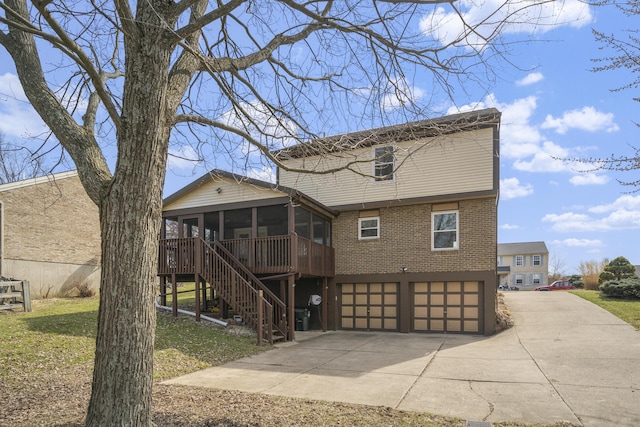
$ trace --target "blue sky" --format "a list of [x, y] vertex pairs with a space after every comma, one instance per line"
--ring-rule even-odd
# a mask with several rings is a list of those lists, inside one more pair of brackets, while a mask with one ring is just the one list
[[[501, 197], [499, 207], [499, 242], [545, 241], [552, 257], [558, 260], [566, 274], [577, 273], [579, 262], [624, 256], [635, 264], [640, 264], [640, 254], [635, 238], [640, 237], [640, 194], [627, 194], [630, 188], [621, 186], [616, 179], [637, 180], [638, 171], [626, 174], [600, 171], [584, 172], [587, 166], [553, 159], [579, 157], [605, 157], [613, 154], [632, 154], [640, 132], [636, 125], [640, 104], [632, 100], [632, 91], [611, 91], [633, 80], [634, 76], [625, 71], [593, 73], [593, 59], [613, 54], [596, 43], [591, 28], [621, 36], [625, 29], [633, 27], [633, 18], [628, 18], [611, 8], [590, 8], [577, 1], [553, 2], [554, 8], [544, 11], [546, 18], [533, 27], [522, 23], [506, 29], [512, 34], [512, 44], [505, 45], [512, 66], [503, 63], [497, 70], [497, 79], [482, 87], [466, 87], [455, 100], [455, 105], [442, 103], [441, 115], [475, 108], [494, 107], [502, 111], [501, 144]], [[46, 129], [25, 100], [7, 54], [0, 50], [0, 128], [9, 142], [35, 144], [24, 137], [41, 134]], [[199, 164], [173, 157], [170, 161], [165, 194], [172, 193], [213, 167], [224, 167], [219, 164]], [[434, 11], [433, 20], [425, 16], [415, 24], [427, 32], [428, 22], [439, 22], [436, 36], [446, 40], [448, 31], [456, 28], [456, 21], [444, 8]], [[416, 99], [429, 96], [429, 87], [423, 87], [418, 75], [414, 81], [406, 83], [408, 90]], [[483, 10], [467, 3], [464, 10], [471, 16]], [[269, 176], [270, 170], [254, 170], [255, 177]], [[188, 147], [176, 153], [188, 158], [191, 153]]]

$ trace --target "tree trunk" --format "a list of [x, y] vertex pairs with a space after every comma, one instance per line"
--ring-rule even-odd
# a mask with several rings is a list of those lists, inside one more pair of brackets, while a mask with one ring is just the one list
[[128, 46], [121, 127], [118, 136], [118, 161], [111, 186], [99, 205], [102, 243], [102, 269], [98, 326], [92, 392], [85, 425], [152, 426], [153, 351], [156, 319], [154, 300], [157, 283], [158, 234], [161, 222], [162, 196], [166, 165], [171, 119], [166, 111], [167, 74], [170, 49], [158, 42], [158, 38], [146, 35]]

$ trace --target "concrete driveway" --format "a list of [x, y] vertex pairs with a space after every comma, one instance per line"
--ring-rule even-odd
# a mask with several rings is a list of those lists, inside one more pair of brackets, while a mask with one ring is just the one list
[[298, 333], [298, 341], [278, 345], [275, 349], [221, 366], [208, 369], [170, 380], [164, 383], [189, 385], [302, 398], [385, 406], [397, 409], [459, 417], [471, 421], [512, 421], [549, 424], [561, 421], [587, 426], [640, 426], [640, 333], [614, 316], [574, 295], [559, 292], [509, 292], [504, 298], [514, 317], [515, 327], [491, 337], [441, 334], [409, 334], [347, 331]]

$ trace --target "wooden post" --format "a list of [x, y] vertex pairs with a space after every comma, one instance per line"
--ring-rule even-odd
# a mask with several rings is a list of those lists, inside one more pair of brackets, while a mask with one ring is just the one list
[[321, 301], [322, 307], [322, 331], [325, 332], [327, 331], [327, 320], [328, 312], [327, 308], [328, 302], [328, 280], [325, 276], [322, 279], [322, 303]]
[[25, 280], [26, 281], [22, 281], [23, 304], [24, 311], [27, 312], [31, 312], [32, 310], [30, 292], [30, 282]]
[[199, 322], [200, 320], [201, 322], [201, 316], [200, 285], [202, 280], [200, 275], [196, 273], [194, 276], [195, 282], [194, 280], [195, 290], [195, 320]]
[[295, 280], [295, 275], [288, 275], [288, 296], [287, 311], [289, 335], [291, 340], [295, 339]]
[[264, 315], [263, 310], [263, 290], [258, 290], [257, 314], [257, 342], [258, 346], [262, 346], [263, 332], [263, 327], [264, 323], [263, 318]]
[[177, 317], [178, 304], [177, 297], [178, 299], [177, 288], [177, 277], [175, 273], [173, 273], [172, 276], [172, 310], [174, 317]]
[[166, 276], [162, 276], [160, 283], [160, 292], [161, 296], [160, 297], [160, 301], [161, 305], [166, 306], [166, 300], [167, 302], [166, 293], [167, 288], [166, 284], [166, 280], [167, 280]]

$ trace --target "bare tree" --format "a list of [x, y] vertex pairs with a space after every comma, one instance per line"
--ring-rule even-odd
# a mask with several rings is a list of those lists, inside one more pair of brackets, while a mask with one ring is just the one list
[[555, 254], [551, 254], [549, 258], [549, 272], [548, 279], [549, 283], [563, 278], [566, 274], [565, 269], [566, 271], [566, 265], [563, 259], [562, 259]]
[[43, 162], [40, 156], [32, 154], [23, 147], [12, 144], [6, 142], [4, 133], [0, 132], [0, 184], [4, 184], [8, 183], [36, 177], [44, 173], [43, 166]]
[[[486, 61], [500, 58], [503, 52], [497, 41], [509, 20], [521, 23], [528, 19], [521, 11], [544, 2], [503, 2], [477, 22], [462, 22], [456, 35], [444, 44], [431, 35], [443, 25], [435, 14], [425, 21], [422, 33], [414, 23], [418, 16], [429, 16], [439, 2], [454, 10], [461, 21], [466, 15], [448, 0], [410, 1], [308, 1], [198, 0], [94, 1], [90, 2], [4, 0], [0, 2], [0, 43], [11, 56], [27, 98], [76, 165], [83, 186], [100, 211], [102, 247], [102, 272], [93, 384], [86, 425], [151, 425], [153, 350], [155, 320], [154, 297], [157, 270], [158, 232], [161, 222], [162, 196], [169, 145], [190, 142], [200, 155], [219, 156], [233, 154], [240, 165], [257, 157], [278, 164], [272, 150], [305, 142], [338, 128], [334, 123], [362, 123], [363, 117], [384, 125], [415, 117], [429, 117], [429, 102], [418, 103], [410, 80], [418, 71], [431, 92], [427, 101], [439, 104], [460, 85], [480, 85], [490, 79], [491, 68]], [[113, 168], [107, 161], [111, 152], [116, 151]]]
[[[595, 29], [592, 30], [594, 37], [602, 46], [601, 50], [608, 50], [614, 52], [610, 55], [591, 60], [597, 65], [592, 68], [592, 72], [604, 72], [624, 69], [632, 73], [636, 76], [634, 80], [620, 86], [609, 89], [614, 92], [637, 89], [640, 84], [640, 29], [626, 29], [620, 28], [617, 34], [607, 34]], [[608, 157], [598, 157], [566, 159], [565, 160], [581, 163], [590, 166], [582, 172], [590, 172], [601, 170], [622, 172], [626, 174], [640, 170], [640, 147], [630, 144], [631, 154], [613, 154]], [[634, 18], [640, 16], [640, 3], [631, 1], [619, 3], [609, 0], [587, 1], [598, 6], [616, 7], [624, 16]], [[640, 178], [617, 180], [623, 186], [631, 187], [631, 193], [640, 192]], [[633, 100], [640, 102], [640, 97], [633, 97]]]

